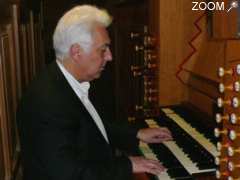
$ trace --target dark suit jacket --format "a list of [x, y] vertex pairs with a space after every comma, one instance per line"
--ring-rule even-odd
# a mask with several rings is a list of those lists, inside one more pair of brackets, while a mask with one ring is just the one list
[[125, 126], [116, 126], [108, 122], [104, 122], [108, 136], [110, 140], [110, 144], [107, 143], [98, 129], [93, 120], [66, 80], [55, 61], [32, 82], [22, 99], [18, 109], [17, 116], [23, 158], [24, 176], [24, 180], [127, 180], [132, 178], [132, 169], [130, 160], [125, 156], [115, 156], [112, 146], [118, 145], [118, 142], [122, 142], [130, 137], [136, 137], [136, 130], [132, 131]]

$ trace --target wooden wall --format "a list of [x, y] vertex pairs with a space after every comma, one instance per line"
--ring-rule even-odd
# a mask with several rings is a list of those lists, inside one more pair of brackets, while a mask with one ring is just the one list
[[[212, 34], [211, 31], [216, 31], [216, 24], [222, 24], [223, 20], [220, 16], [213, 15], [214, 19], [212, 19], [206, 11], [192, 11], [192, 1], [188, 0], [169, 0], [167, 1], [160, 1], [160, 3], [155, 2], [155, 14], [158, 13], [160, 18], [157, 23], [158, 27], [154, 27], [154, 31], [159, 33], [159, 55], [160, 59], [159, 66], [159, 102], [161, 106], [183, 103], [185, 101], [189, 102], [203, 111], [209, 114], [213, 114], [216, 98], [218, 95], [218, 84], [219, 80], [217, 76], [217, 70], [219, 66], [229, 67], [240, 58], [238, 52], [239, 44], [239, 40], [224, 39], [220, 29], [220, 33], [216, 32]], [[154, 16], [150, 18], [157, 20]], [[222, 36], [217, 37], [217, 33]], [[234, 12], [231, 16], [235, 16]], [[156, 8], [158, 5], [158, 11]]]
[[[188, 101], [203, 111], [209, 114], [213, 113], [216, 98], [218, 95], [218, 82], [219, 80], [217, 75], [217, 71], [219, 67], [224, 65], [225, 57], [224, 58], [225, 48], [225, 40], [216, 40], [211, 37], [208, 28], [208, 17], [206, 12], [201, 12], [204, 14], [197, 15], [195, 11], [190, 11], [195, 18], [195, 22], [199, 27], [200, 32], [197, 37], [193, 40], [192, 45], [197, 49], [194, 53], [183, 66], [183, 70], [181, 76], [188, 76], [184, 81], [188, 87], [187, 92], [187, 101]], [[195, 28], [195, 32], [190, 33], [190, 37], [194, 37], [196, 33], [196, 26], [194, 24], [193, 28]], [[199, 16], [201, 18], [196, 21], [196, 20]]]
[[160, 1], [159, 8], [159, 37], [160, 41], [159, 46], [159, 55], [160, 59], [159, 68], [159, 102], [161, 106], [176, 104], [180, 102], [185, 99], [184, 88], [185, 88], [177, 78], [176, 79], [175, 73], [177, 72], [179, 64], [182, 62], [184, 56], [183, 47], [185, 45], [184, 40], [184, 12], [184, 5], [183, 1], [173, 0], [167, 1]]
[[41, 31], [41, 23], [39, 11], [34, 11], [28, 8], [22, 9], [22, 4], [18, 1], [0, 1], [1, 16], [0, 21], [0, 180], [21, 180], [20, 161], [20, 147], [18, 137], [17, 127], [15, 119], [18, 101], [21, 97], [24, 90], [31, 80], [44, 65], [43, 50], [43, 41]]

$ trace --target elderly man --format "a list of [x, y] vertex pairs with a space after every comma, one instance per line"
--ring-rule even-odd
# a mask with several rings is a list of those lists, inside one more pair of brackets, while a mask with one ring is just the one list
[[129, 129], [126, 126], [122, 127], [115, 126], [109, 122], [103, 121], [90, 101], [88, 97], [89, 82], [94, 79], [99, 78], [107, 63], [112, 60], [112, 55], [109, 48], [110, 40], [106, 28], [111, 22], [111, 18], [106, 11], [87, 5], [82, 5], [74, 8], [67, 12], [59, 21], [55, 30], [53, 39], [56, 56], [56, 62], [51, 64], [33, 81], [22, 99], [18, 109], [17, 118], [19, 129], [23, 158], [24, 180], [127, 180], [131, 179], [133, 173], [145, 172], [156, 174], [163, 172], [164, 168], [158, 161], [145, 159], [144, 157], [136, 156], [115, 155], [112, 145], [118, 145], [118, 139], [130, 136], [137, 138], [148, 143], [157, 143], [171, 139], [171, 134], [166, 128], [142, 129], [138, 131]]

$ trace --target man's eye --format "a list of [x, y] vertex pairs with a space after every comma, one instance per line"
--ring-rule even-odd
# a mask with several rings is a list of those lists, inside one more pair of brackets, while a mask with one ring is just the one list
[[106, 48], [102, 48], [101, 51], [101, 52], [105, 52], [106, 50]]
[[105, 54], [109, 48], [109, 45], [104, 45], [104, 46], [100, 48], [100, 52], [101, 54]]
[[104, 53], [107, 51], [108, 47], [105, 47], [101, 49], [101, 52]]

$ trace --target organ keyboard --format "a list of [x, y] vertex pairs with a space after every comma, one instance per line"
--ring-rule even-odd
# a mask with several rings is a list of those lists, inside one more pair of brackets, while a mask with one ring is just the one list
[[[180, 109], [161, 108], [160, 118], [156, 119], [146, 119], [145, 122], [148, 127], [167, 127], [172, 133], [173, 137], [173, 141], [169, 141], [159, 144], [147, 144], [140, 141], [139, 148], [142, 154], [146, 157], [150, 159], [158, 159], [168, 170], [160, 175], [156, 178], [162, 180], [183, 179], [194, 179], [194, 174], [207, 173], [215, 173], [216, 169], [214, 162], [215, 157], [219, 155], [219, 152], [215, 146], [216, 140], [211, 130], [205, 130], [202, 126], [198, 124], [199, 128], [193, 127], [193, 122], [189, 120], [187, 113], [182, 113], [178, 114]], [[183, 109], [180, 110], [183, 112]], [[202, 132], [207, 131], [204, 133]]]

